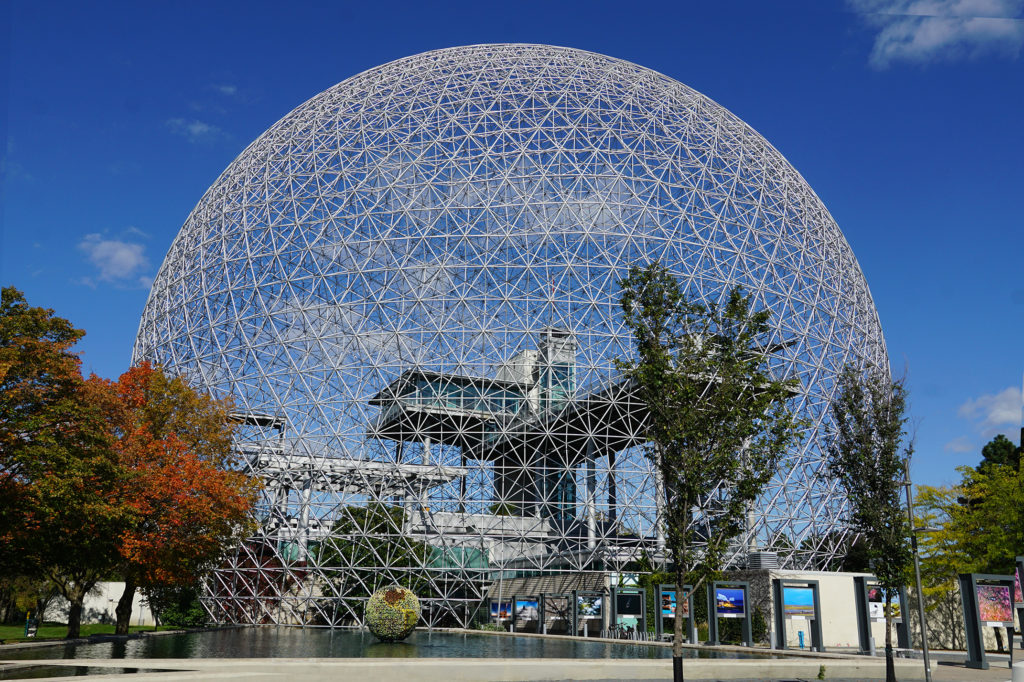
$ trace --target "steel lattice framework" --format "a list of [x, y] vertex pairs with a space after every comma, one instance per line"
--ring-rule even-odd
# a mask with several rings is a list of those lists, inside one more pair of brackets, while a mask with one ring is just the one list
[[[249, 146], [206, 192], [173, 243], [153, 285], [139, 328], [133, 359], [156, 361], [236, 403], [240, 451], [266, 488], [258, 513], [260, 530], [212, 580], [204, 603], [220, 621], [347, 625], [361, 621], [363, 600], [378, 586], [393, 581], [412, 586], [427, 600], [427, 621], [466, 623], [495, 580], [531, 576], [580, 577], [630, 569], [642, 551], [657, 559], [663, 547], [656, 482], [642, 452], [644, 415], [615, 371], [614, 359], [630, 355], [632, 342], [620, 319], [617, 282], [631, 264], [660, 260], [679, 276], [693, 297], [714, 302], [739, 283], [773, 314], [774, 371], [801, 380], [795, 404], [810, 425], [802, 446], [789, 453], [733, 551], [740, 565], [752, 549], [776, 551], [787, 568], [819, 567], [833, 557], [842, 538], [843, 495], [822, 472], [829, 402], [844, 364], [888, 368], [885, 345], [871, 295], [851, 249], [819, 198], [779, 152], [736, 116], [683, 84], [632, 63], [574, 49], [529, 45], [485, 45], [433, 51], [392, 62], [347, 79], [296, 108]], [[714, 514], [714, 495], [701, 512]]]

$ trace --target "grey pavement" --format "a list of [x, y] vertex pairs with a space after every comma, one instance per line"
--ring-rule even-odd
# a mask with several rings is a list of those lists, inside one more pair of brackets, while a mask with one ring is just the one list
[[[134, 673], [127, 679], [131, 682], [181, 682], [247, 680], [261, 681], [366, 682], [373, 680], [415, 680], [419, 682], [519, 682], [541, 680], [671, 680], [671, 661], [667, 659], [650, 660], [609, 659], [299, 659], [258, 659], [65, 659], [18, 661], [18, 665], [86, 665], [113, 669], [126, 668], [169, 670], [174, 672]], [[692, 659], [684, 662], [687, 680], [816, 680], [821, 665], [826, 665], [826, 679], [884, 679], [884, 661], [861, 657], [818, 660], [807, 658], [774, 660]], [[923, 668], [910, 661], [898, 661], [898, 673], [901, 680], [923, 679]], [[95, 680], [126, 679], [118, 675], [99, 675]], [[7, 662], [0, 661], [0, 665], [10, 675]]]

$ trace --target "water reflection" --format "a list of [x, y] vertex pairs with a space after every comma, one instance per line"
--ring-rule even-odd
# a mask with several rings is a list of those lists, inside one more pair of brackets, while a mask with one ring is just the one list
[[390, 643], [379, 642], [368, 645], [363, 652], [366, 657], [383, 658], [414, 658], [421, 657], [418, 646], [405, 642], [396, 642]]
[[[76, 659], [165, 658], [253, 658], [276, 657], [301, 658], [374, 657], [383, 658], [587, 658], [670, 658], [671, 652], [667, 647], [483, 634], [416, 631], [405, 642], [384, 644], [363, 631], [269, 627], [255, 627], [170, 635], [150, 636], [137, 639], [33, 648], [3, 652], [0, 657], [9, 660], [25, 660], [55, 658]], [[706, 649], [685, 651], [687, 657], [762, 658], [771, 655], [753, 653], [747, 657]]]

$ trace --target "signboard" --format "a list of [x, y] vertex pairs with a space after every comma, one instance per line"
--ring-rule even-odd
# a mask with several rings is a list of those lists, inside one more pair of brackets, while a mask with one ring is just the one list
[[491, 618], [509, 618], [512, 610], [511, 602], [491, 602], [490, 611]]
[[601, 596], [577, 596], [577, 615], [581, 618], [593, 618], [601, 616], [602, 600]]
[[809, 587], [797, 587], [783, 586], [783, 606], [784, 614], [787, 618], [796, 619], [806, 619], [814, 617], [814, 590]]
[[979, 619], [983, 625], [993, 627], [1013, 627], [1013, 619], [1010, 588], [1006, 585], [988, 585], [980, 584], [976, 585]]
[[743, 618], [745, 613], [744, 590], [739, 588], [717, 588], [715, 593], [716, 611], [717, 616], [723, 618]]
[[1014, 601], [1019, 606], [1024, 604], [1024, 594], [1022, 594], [1021, 577], [1021, 572], [1019, 566], [1015, 572], [1015, 596]]

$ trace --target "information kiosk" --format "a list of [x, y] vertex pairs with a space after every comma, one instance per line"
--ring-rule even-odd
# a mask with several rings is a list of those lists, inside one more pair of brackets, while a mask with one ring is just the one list
[[537, 596], [529, 596], [515, 595], [512, 599], [512, 609], [511, 626], [510, 631], [515, 632], [539, 632], [539, 605]]
[[714, 645], [720, 644], [719, 629], [719, 618], [735, 618], [742, 619], [741, 626], [741, 638], [743, 646], [752, 646], [751, 621], [751, 615], [748, 607], [749, 585], [746, 581], [715, 581], [708, 587], [708, 618], [709, 626], [708, 643]]
[[[885, 595], [883, 590], [877, 583], [877, 579], [871, 576], [855, 576], [854, 581], [856, 611], [860, 653], [872, 655], [875, 649], [871, 640], [871, 623], [885, 621]], [[909, 649], [911, 645], [908, 618], [908, 602], [905, 588], [900, 587], [893, 598], [893, 620], [896, 631], [898, 648]]]
[[605, 600], [605, 595], [601, 592], [574, 590], [572, 594], [573, 618], [573, 634], [585, 636], [599, 636], [602, 631]]
[[1006, 627], [1009, 643], [1010, 659], [1009, 666], [1013, 667], [1013, 645], [1014, 575], [973, 574], [960, 574], [959, 580], [965, 623], [965, 631], [967, 642], [968, 658], [965, 664], [968, 668], [985, 670], [989, 668], [984, 645], [983, 627]]
[[691, 585], [683, 585], [684, 597], [681, 602], [677, 599], [676, 586], [669, 584], [660, 584], [656, 586], [655, 599], [655, 606], [656, 612], [655, 623], [656, 637], [660, 640], [666, 631], [670, 634], [674, 632], [674, 620], [677, 616], [687, 619], [683, 629], [685, 641], [689, 643], [696, 643], [696, 630], [693, 616], [693, 591]]
[[640, 631], [646, 633], [646, 589], [633, 587], [611, 587], [611, 600], [610, 625], [615, 626], [616, 637], [628, 639], [641, 639]]
[[787, 624], [791, 622], [808, 622], [811, 638], [811, 650], [820, 652], [824, 650], [821, 626], [819, 587], [818, 581], [797, 579], [791, 580], [773, 579], [772, 586], [776, 641], [777, 648], [787, 650]]
[[540, 612], [541, 634], [548, 634], [566, 635], [573, 634], [571, 629], [572, 611], [571, 604], [572, 596], [565, 594], [542, 594], [540, 600]]

